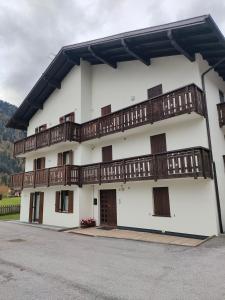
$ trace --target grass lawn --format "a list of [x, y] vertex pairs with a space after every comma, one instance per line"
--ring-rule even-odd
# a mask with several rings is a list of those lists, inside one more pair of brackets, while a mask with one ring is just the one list
[[[19, 197], [13, 197], [11, 198], [4, 198], [1, 200], [0, 201], [0, 208], [1, 206], [12, 205], [19, 205], [21, 200], [21, 198]], [[20, 216], [19, 213], [15, 213], [17, 214], [2, 215], [2, 217], [0, 214], [0, 221], [13, 220], [19, 220]]]
[[19, 220], [20, 216], [19, 214], [9, 214], [11, 215], [6, 215], [0, 216], [0, 221], [15, 220]]
[[4, 198], [1, 200], [0, 201], [0, 206], [11, 205], [16, 205], [20, 204], [21, 198], [19, 197], [14, 197], [10, 198]]

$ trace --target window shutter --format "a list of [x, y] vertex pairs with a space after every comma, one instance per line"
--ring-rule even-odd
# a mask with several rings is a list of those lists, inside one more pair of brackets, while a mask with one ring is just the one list
[[58, 153], [58, 157], [57, 166], [62, 166], [63, 164], [63, 154], [62, 153]]
[[42, 157], [41, 160], [41, 169], [45, 169], [45, 157]]
[[55, 206], [55, 212], [59, 212], [60, 198], [60, 191], [56, 191]]
[[36, 135], [39, 131], [39, 128], [37, 126], [35, 129], [35, 133]]
[[102, 147], [102, 162], [105, 162], [112, 161], [112, 145], [104, 147]]
[[69, 152], [69, 164], [72, 165], [73, 165], [73, 152], [71, 149]]
[[60, 117], [59, 120], [60, 124], [64, 123], [64, 116], [62, 117]]
[[29, 215], [29, 221], [31, 224], [32, 220], [32, 217], [33, 207], [34, 193], [30, 193], [30, 200]]
[[162, 216], [169, 217], [170, 215], [170, 211], [169, 194], [168, 187], [161, 187], [159, 188], [153, 188], [154, 207], [154, 214], [157, 216]]
[[75, 122], [75, 113], [73, 111], [70, 115], [70, 120], [71, 122]]
[[104, 116], [111, 113], [111, 105], [111, 104], [104, 107], [101, 108], [101, 116]]
[[68, 213], [73, 213], [73, 191], [68, 191], [69, 198], [68, 209]]
[[37, 160], [35, 158], [33, 161], [33, 170], [34, 172], [37, 168], [37, 162], [36, 164]]
[[40, 198], [39, 213], [39, 223], [42, 224], [43, 222], [43, 214], [44, 200], [44, 192], [40, 192]]
[[147, 91], [148, 97], [148, 99], [150, 99], [158, 96], [162, 94], [163, 93], [162, 88], [162, 84], [160, 84], [158, 85], [148, 89]]

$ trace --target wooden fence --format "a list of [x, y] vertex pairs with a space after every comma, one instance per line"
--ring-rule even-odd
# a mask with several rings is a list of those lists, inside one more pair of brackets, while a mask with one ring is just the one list
[[4, 206], [0, 206], [0, 215], [4, 215], [13, 214], [20, 213], [20, 205], [6, 205]]

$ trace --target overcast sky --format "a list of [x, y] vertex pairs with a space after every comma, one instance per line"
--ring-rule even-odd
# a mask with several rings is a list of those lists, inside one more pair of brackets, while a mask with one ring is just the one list
[[52, 59], [62, 46], [101, 37], [126, 31], [156, 25], [187, 18], [210, 13], [225, 35], [225, 0], [190, 0], [186, 1], [178, 0], [0, 0], [0, 99], [19, 105], [23, 100]]

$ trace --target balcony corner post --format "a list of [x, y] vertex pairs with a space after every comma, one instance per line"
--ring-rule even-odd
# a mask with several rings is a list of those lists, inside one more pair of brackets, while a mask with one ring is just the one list
[[194, 179], [197, 179], [198, 177], [197, 169], [196, 166], [195, 153], [195, 149], [193, 149], [192, 154], [193, 163], [193, 167]]
[[36, 170], [34, 170], [33, 173], [33, 188], [35, 188], [36, 184]]
[[122, 166], [123, 178], [123, 182], [126, 183], [126, 178], [125, 165], [125, 160], [123, 160]]
[[99, 165], [99, 185], [101, 185], [101, 168], [102, 170], [101, 166], [101, 162]]
[[157, 155], [153, 155], [154, 169], [153, 167], [154, 171], [154, 181], [156, 182], [158, 179], [158, 164]]

